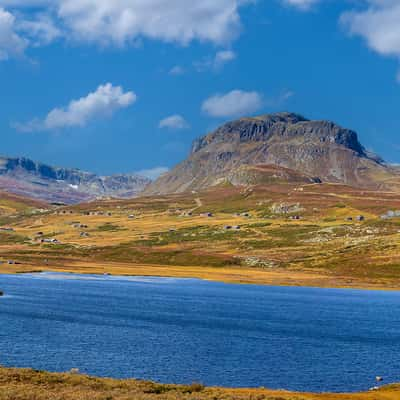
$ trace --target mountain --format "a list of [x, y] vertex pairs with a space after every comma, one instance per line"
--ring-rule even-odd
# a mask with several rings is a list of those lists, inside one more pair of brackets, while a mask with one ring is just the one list
[[76, 169], [58, 168], [35, 162], [26, 158], [6, 158], [2, 157], [0, 160], [0, 190], [2, 190], [20, 195], [42, 200], [49, 202], [59, 202], [69, 204], [92, 200], [101, 197], [109, 197], [128, 198], [136, 196], [150, 183], [149, 179], [135, 174], [117, 175], [103, 177]]
[[202, 189], [225, 182], [236, 185], [249, 185], [269, 183], [285, 180], [290, 181], [343, 183], [351, 186], [367, 188], [385, 188], [398, 184], [399, 173], [377, 156], [369, 152], [361, 145], [355, 132], [328, 121], [309, 120], [295, 113], [278, 113], [249, 118], [244, 118], [226, 123], [215, 131], [195, 141], [191, 153], [187, 159], [145, 189], [145, 194], [160, 194]]

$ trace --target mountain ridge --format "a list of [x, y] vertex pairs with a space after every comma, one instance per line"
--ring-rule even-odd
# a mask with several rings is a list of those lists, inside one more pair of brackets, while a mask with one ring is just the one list
[[330, 121], [320, 120], [310, 120], [296, 113], [283, 112], [252, 117], [247, 117], [225, 123], [214, 131], [194, 141], [188, 158], [146, 188], [144, 193], [153, 195], [204, 189], [225, 180], [231, 183], [246, 185], [246, 177], [242, 174], [241, 182], [234, 182], [231, 177], [241, 168], [268, 165], [286, 169], [303, 175], [305, 180], [347, 184], [351, 186], [370, 188], [383, 188], [386, 181], [396, 176], [396, 171], [387, 164], [378, 156], [366, 150], [359, 140], [356, 132]]
[[69, 204], [92, 200], [101, 197], [117, 197], [124, 198], [133, 197], [139, 194], [150, 182], [150, 180], [137, 174], [119, 174], [108, 176], [101, 176], [74, 168], [53, 167], [47, 164], [37, 162], [25, 157], [0, 157], [0, 189], [15, 194], [51, 202], [61, 202]]

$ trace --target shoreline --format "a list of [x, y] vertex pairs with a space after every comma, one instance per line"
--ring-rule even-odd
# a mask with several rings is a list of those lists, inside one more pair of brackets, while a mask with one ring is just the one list
[[[65, 373], [54, 373], [29, 369], [21, 369], [0, 367], [0, 399], [4, 399], [1, 394], [7, 391], [21, 400], [28, 400], [33, 398], [37, 400], [44, 400], [109, 399], [117, 400], [144, 399], [184, 399], [193, 398], [206, 400], [229, 399], [300, 400], [397, 400], [400, 395], [400, 384], [392, 384], [383, 386], [376, 390], [354, 393], [327, 393], [293, 392], [282, 390], [274, 390], [263, 388], [238, 388], [206, 387], [198, 383], [187, 385], [164, 384], [141, 380], [129, 379], [122, 380], [109, 378], [102, 378], [79, 374], [78, 370]], [[14, 397], [3, 397], [8, 399]]]
[[13, 275], [52, 272], [57, 273], [68, 273], [82, 275], [104, 275], [118, 277], [148, 277], [194, 279], [231, 284], [240, 284], [266, 286], [315, 288], [326, 289], [342, 289], [371, 291], [400, 291], [400, 283], [390, 281], [386, 282], [367, 281], [357, 278], [345, 276], [332, 276], [316, 272], [310, 272], [291, 270], [272, 270], [231, 267], [197, 267], [161, 265], [144, 265], [104, 262], [97, 263], [78, 261], [74, 261], [66, 265], [59, 265], [42, 267], [38, 265], [8, 265], [0, 271], [0, 275]]

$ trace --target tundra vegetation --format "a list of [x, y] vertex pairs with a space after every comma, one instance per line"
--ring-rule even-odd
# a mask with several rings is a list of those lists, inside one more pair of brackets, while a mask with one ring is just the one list
[[[32, 204], [16, 199], [0, 203], [1, 216], [0, 249], [1, 273], [11, 273], [45, 270], [124, 275], [146, 275], [190, 277], [241, 283], [392, 289], [400, 289], [400, 213], [400, 200], [397, 193], [357, 189], [338, 184], [282, 183], [250, 187], [237, 187], [226, 185], [198, 192], [138, 198], [130, 200], [103, 200], [66, 207]], [[19, 262], [8, 264], [7, 259]]]

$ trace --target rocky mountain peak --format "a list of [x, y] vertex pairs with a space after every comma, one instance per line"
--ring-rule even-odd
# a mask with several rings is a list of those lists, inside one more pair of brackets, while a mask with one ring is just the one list
[[[330, 121], [320, 120], [310, 120], [296, 113], [285, 112], [238, 119], [225, 123], [214, 131], [198, 139], [194, 142], [188, 159], [150, 185], [146, 190], [147, 194], [169, 193], [203, 189], [223, 181], [233, 184], [256, 184], [256, 182], [272, 182], [277, 177], [298, 181], [342, 183], [360, 187], [380, 187], [382, 179], [390, 179], [393, 175], [393, 169], [389, 168], [381, 158], [367, 151], [360, 142], [356, 132]], [[259, 166], [276, 166], [273, 168], [265, 168]], [[275, 168], [280, 168], [286, 169], [278, 172]]]
[[298, 114], [286, 112], [269, 114], [251, 118], [244, 118], [224, 124], [214, 132], [206, 136], [195, 141], [192, 148], [192, 154], [209, 145], [220, 143], [232, 143], [263, 142], [271, 140], [281, 141], [298, 137], [310, 142], [316, 140], [322, 143], [336, 143], [356, 152], [359, 156], [366, 156], [366, 151], [360, 143], [357, 135], [353, 130], [345, 129], [334, 123], [329, 121], [311, 121]]

